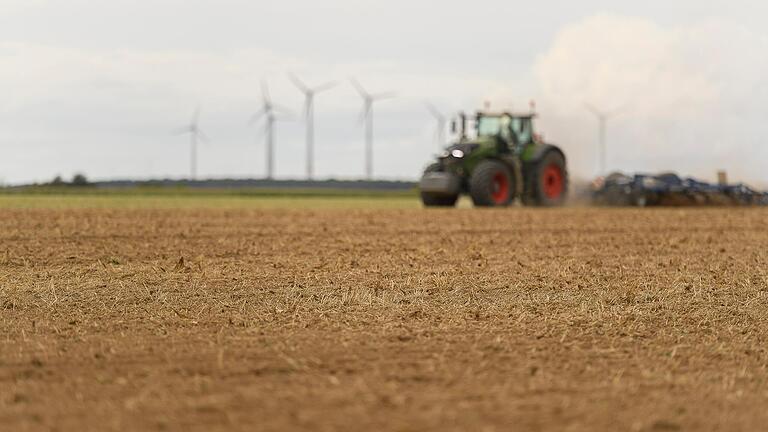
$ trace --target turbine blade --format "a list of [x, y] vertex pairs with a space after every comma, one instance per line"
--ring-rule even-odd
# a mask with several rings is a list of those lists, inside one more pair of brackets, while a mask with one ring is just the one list
[[267, 109], [261, 109], [255, 113], [251, 116], [248, 122], [248, 124], [252, 125], [256, 123], [267, 113]]
[[292, 82], [302, 93], [306, 94], [311, 92], [311, 91], [298, 77], [291, 73], [288, 73], [288, 77]]
[[282, 114], [293, 116], [294, 114], [292, 109], [288, 108], [278, 104], [272, 104], [272, 106], [273, 110], [281, 113]]
[[425, 105], [427, 109], [434, 117], [440, 121], [441, 121], [446, 117], [431, 103], [426, 101]]
[[192, 132], [192, 130], [191, 126], [187, 126], [179, 128], [172, 130], [171, 133], [171, 134], [175, 135], [179, 135], [186, 134]]
[[370, 97], [370, 95], [354, 77], [350, 77], [349, 79], [354, 88], [355, 88], [362, 98], [366, 99]]
[[210, 139], [203, 131], [198, 129], [197, 131], [197, 135], [200, 140], [204, 143], [206, 144], [210, 144]]
[[198, 123], [200, 114], [200, 108], [201, 107], [197, 106], [193, 114], [191, 125], [195, 125]]
[[623, 103], [625, 104], [620, 105], [604, 114], [607, 116], [615, 116], [624, 112], [628, 110], [631, 106], [631, 104], [627, 103]]
[[310, 90], [316, 94], [322, 92], [329, 90], [335, 87], [339, 84], [337, 81], [331, 81], [320, 85], [319, 85]]
[[262, 97], [265, 103], [265, 105], [270, 104], [271, 104], [271, 97], [269, 91], [268, 85], [266, 81], [267, 80], [263, 80], [262, 79], [261, 84]]
[[598, 117], [602, 117], [604, 114], [599, 110], [597, 108], [590, 104], [585, 102], [584, 104], [585, 108], [591, 112], [596, 116]]

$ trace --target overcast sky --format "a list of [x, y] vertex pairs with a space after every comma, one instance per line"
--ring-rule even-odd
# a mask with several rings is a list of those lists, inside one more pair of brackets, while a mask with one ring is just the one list
[[[213, 142], [200, 148], [199, 173], [205, 177], [259, 177], [265, 174], [263, 131], [246, 123], [250, 115], [259, 108], [259, 80], [267, 79], [275, 100], [300, 115], [302, 96], [285, 77], [290, 70], [311, 84], [340, 79], [342, 85], [317, 97], [317, 177], [358, 178], [363, 174], [363, 130], [358, 121], [361, 101], [346, 79], [354, 75], [373, 92], [395, 90], [399, 97], [375, 105], [375, 175], [382, 178], [415, 179], [437, 149], [433, 122], [423, 103], [428, 99], [447, 113], [480, 108], [485, 100], [498, 108], [524, 109], [535, 98], [540, 114], [539, 131], [564, 148], [574, 174], [589, 178], [597, 173], [597, 123], [584, 107], [585, 101], [607, 110], [623, 107], [609, 123], [609, 168], [631, 171], [675, 170], [712, 179], [717, 168], [728, 169], [732, 178], [768, 185], [768, 30], [768, 4], [760, 1], [656, 1], [549, 1], [525, 2], [480, 0], [475, 2], [332, 0], [321, 1], [169, 0], [0, 0], [0, 182], [13, 183], [48, 180], [54, 176], [84, 172], [92, 179], [188, 176], [189, 140], [170, 132], [188, 122], [197, 104], [202, 108], [200, 125]], [[301, 178], [304, 172], [303, 123], [296, 121], [278, 124], [276, 172], [280, 178]]]

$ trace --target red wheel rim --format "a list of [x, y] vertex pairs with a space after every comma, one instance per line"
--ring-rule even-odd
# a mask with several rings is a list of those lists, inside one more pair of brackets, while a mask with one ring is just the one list
[[560, 166], [556, 164], [551, 164], [544, 169], [543, 178], [543, 190], [546, 197], [550, 199], [557, 199], [562, 195], [564, 188], [563, 172]]
[[492, 185], [492, 197], [493, 201], [497, 204], [505, 204], [508, 199], [510, 187], [509, 179], [505, 176], [503, 172], [499, 172], [494, 175]]

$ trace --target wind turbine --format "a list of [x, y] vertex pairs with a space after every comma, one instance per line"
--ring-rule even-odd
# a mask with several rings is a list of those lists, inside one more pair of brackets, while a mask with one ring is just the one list
[[314, 98], [316, 94], [328, 90], [337, 85], [337, 82], [328, 82], [324, 84], [313, 87], [308, 86], [293, 74], [289, 74], [289, 78], [293, 83], [305, 96], [304, 113], [306, 129], [306, 173], [307, 179], [312, 180], [314, 172]]
[[619, 114], [626, 108], [626, 105], [621, 106], [612, 110], [607, 111], [601, 110], [588, 103], [585, 103], [585, 108], [593, 114], [597, 118], [599, 126], [599, 174], [603, 175], [607, 174], [606, 170], [607, 148], [606, 137], [607, 121], [611, 118]]
[[206, 143], [210, 141], [206, 134], [201, 131], [199, 127], [199, 121], [200, 109], [199, 107], [194, 110], [192, 119], [189, 125], [181, 128], [175, 132], [178, 134], [190, 134], [190, 180], [196, 180], [197, 174], [197, 151], [198, 141], [202, 141]]
[[447, 125], [447, 117], [441, 112], [432, 104], [427, 101], [426, 106], [427, 110], [430, 112], [435, 119], [437, 123], [437, 128], [435, 134], [435, 139], [437, 140], [439, 148], [441, 151], [446, 142], [445, 137], [445, 133]]
[[266, 147], [267, 173], [266, 178], [270, 180], [274, 178], [274, 160], [275, 122], [283, 119], [276, 116], [276, 111], [288, 111], [273, 103], [269, 91], [267, 83], [263, 81], [261, 82], [262, 98], [262, 108], [253, 115], [250, 120], [250, 124], [255, 124], [264, 117], [265, 121]]
[[356, 79], [350, 77], [350, 81], [360, 95], [363, 100], [363, 108], [361, 112], [361, 120], [365, 122], [365, 171], [367, 180], [371, 180], [373, 175], [373, 104], [378, 101], [396, 96], [393, 92], [389, 92], [373, 94], [369, 93]]

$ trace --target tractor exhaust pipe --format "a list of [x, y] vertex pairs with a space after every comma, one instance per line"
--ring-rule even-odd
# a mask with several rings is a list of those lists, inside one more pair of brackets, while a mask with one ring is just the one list
[[721, 186], [727, 186], [728, 184], [727, 173], [725, 170], [721, 170], [717, 172], [718, 185]]
[[459, 121], [453, 119], [451, 123], [451, 134], [459, 134], [460, 141], [462, 141], [467, 137], [466, 130], [466, 114], [463, 112], [459, 112], [458, 117], [459, 115]]

